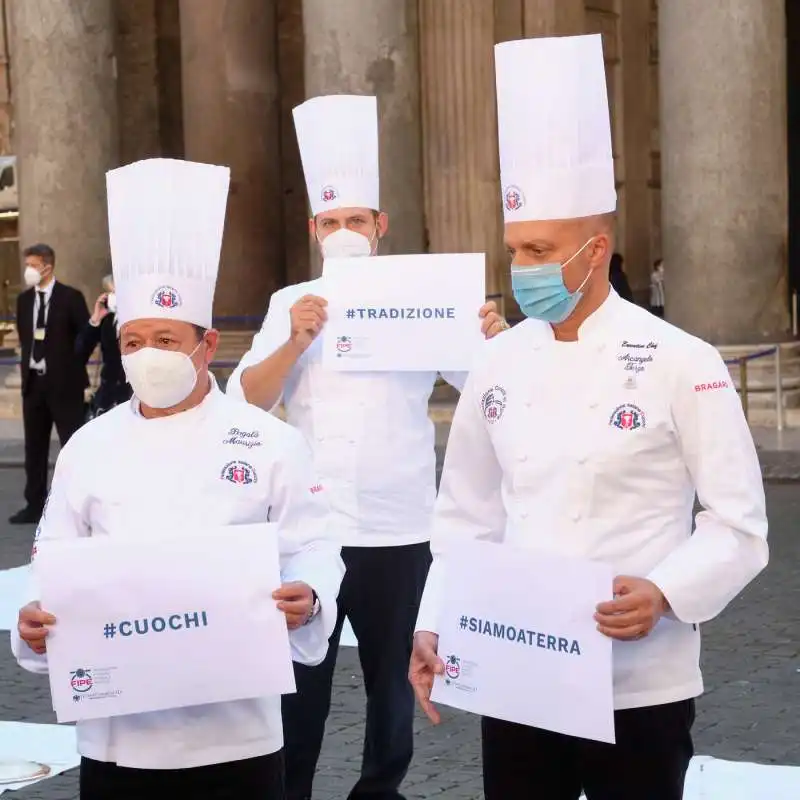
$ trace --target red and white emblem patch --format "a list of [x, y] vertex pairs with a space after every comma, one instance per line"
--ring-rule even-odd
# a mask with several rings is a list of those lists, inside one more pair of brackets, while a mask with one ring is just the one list
[[162, 286], [153, 294], [153, 304], [161, 308], [168, 309], [173, 309], [179, 307], [182, 303], [180, 295], [174, 288], [167, 286]]
[[338, 192], [335, 187], [331, 186], [325, 186], [321, 192], [321, 200], [326, 203], [335, 201], [339, 197]]
[[257, 481], [257, 476], [254, 468], [248, 463], [241, 461], [230, 461], [223, 469], [221, 475], [221, 479], [240, 486], [255, 484]]
[[643, 411], [637, 406], [630, 404], [624, 404], [617, 407], [612, 414], [608, 424], [620, 430], [627, 431], [637, 430], [646, 426], [646, 419]]
[[525, 204], [525, 199], [522, 191], [518, 186], [511, 186], [507, 187], [504, 193], [504, 202], [505, 208], [509, 211], [519, 211]]

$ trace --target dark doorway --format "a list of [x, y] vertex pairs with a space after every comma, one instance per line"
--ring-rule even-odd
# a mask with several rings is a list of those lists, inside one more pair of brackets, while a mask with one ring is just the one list
[[789, 209], [788, 232], [788, 260], [790, 287], [791, 291], [800, 293], [800, 0], [786, 0], [787, 38], [787, 122]]

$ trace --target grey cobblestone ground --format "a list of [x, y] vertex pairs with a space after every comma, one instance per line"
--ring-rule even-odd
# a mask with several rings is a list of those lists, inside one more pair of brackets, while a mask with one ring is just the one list
[[[720, 619], [704, 627], [704, 663], [708, 690], [699, 703], [695, 733], [698, 753], [733, 759], [800, 765], [800, 716], [796, 713], [800, 676], [800, 616], [797, 609], [800, 596], [800, 540], [797, 529], [800, 516], [800, 485], [775, 485], [768, 488], [773, 560], [769, 568]], [[445, 709], [445, 723], [435, 730], [420, 718], [417, 725], [415, 760], [405, 786], [407, 799], [438, 798], [461, 800], [481, 797], [477, 721], [468, 715]], [[348, 648], [340, 653], [332, 711], [317, 784], [316, 800], [344, 800], [358, 771], [364, 710], [363, 688], [355, 652]], [[40, 722], [53, 722], [46, 680], [20, 671], [11, 658], [3, 635], [0, 640], [0, 719]], [[27, 562], [33, 530], [7, 527], [4, 519], [19, 506], [23, 478], [19, 469], [1, 469], [0, 474], [0, 568], [10, 568]], [[21, 800], [70, 800], [77, 797], [76, 776], [68, 773], [17, 793]]]

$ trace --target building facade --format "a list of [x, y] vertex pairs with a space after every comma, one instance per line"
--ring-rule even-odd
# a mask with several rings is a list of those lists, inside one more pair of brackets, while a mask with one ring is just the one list
[[17, 155], [20, 204], [19, 241], [50, 241], [59, 255], [59, 273], [94, 296], [108, 267], [104, 172], [111, 167], [153, 155], [229, 164], [232, 180], [217, 302], [220, 316], [261, 317], [271, 291], [314, 274], [319, 267], [308, 241], [305, 189], [290, 111], [307, 97], [336, 92], [377, 94], [380, 112], [382, 204], [391, 217], [385, 252], [487, 252], [487, 292], [503, 299], [508, 314], [515, 313], [503, 244], [494, 96], [493, 47], [496, 42], [523, 37], [598, 32], [604, 36], [619, 202], [618, 245], [636, 295], [646, 303], [652, 263], [663, 256], [667, 271], [667, 315], [681, 326], [720, 344], [778, 340], [789, 335], [794, 250], [788, 222], [798, 204], [790, 202], [799, 125], [787, 38], [797, 41], [800, 0], [141, 0], [3, 0], [0, 90], [0, 153]]

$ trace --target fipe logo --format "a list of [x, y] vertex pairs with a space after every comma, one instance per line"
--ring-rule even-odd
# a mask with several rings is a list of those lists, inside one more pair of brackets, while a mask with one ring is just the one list
[[72, 690], [79, 693], [85, 693], [91, 690], [94, 683], [89, 670], [78, 668], [72, 675], [70, 683]]

